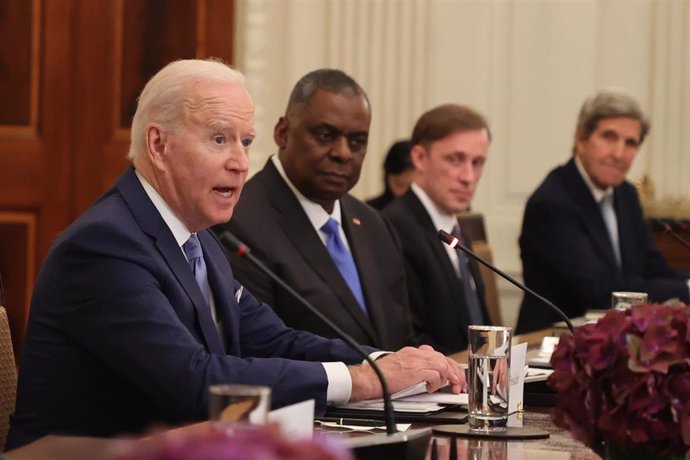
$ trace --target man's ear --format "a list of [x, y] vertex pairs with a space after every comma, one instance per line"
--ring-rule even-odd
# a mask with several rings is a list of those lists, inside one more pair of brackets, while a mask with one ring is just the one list
[[410, 156], [412, 163], [416, 170], [424, 171], [425, 167], [425, 161], [424, 161], [427, 156], [427, 150], [422, 146], [417, 144], [412, 147], [410, 152]]
[[162, 130], [161, 126], [156, 123], [151, 123], [146, 126], [145, 136], [146, 144], [146, 150], [150, 163], [157, 169], [163, 169], [167, 153], [167, 142], [168, 138], [166, 132]]
[[578, 152], [582, 151], [582, 144], [588, 139], [583, 138], [583, 132], [581, 129], [577, 129], [574, 136], [573, 150], [573, 154], [577, 156]]
[[274, 128], [274, 140], [280, 151], [286, 147], [288, 139], [288, 130], [289, 124], [286, 116], [281, 116]]

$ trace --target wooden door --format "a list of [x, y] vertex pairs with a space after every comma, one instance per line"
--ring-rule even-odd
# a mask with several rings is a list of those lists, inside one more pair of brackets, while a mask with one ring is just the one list
[[56, 235], [108, 188], [129, 163], [125, 158], [129, 141], [129, 126], [139, 92], [147, 80], [166, 63], [179, 58], [216, 56], [232, 63], [233, 0], [0, 0], [0, 271], [5, 289], [7, 309], [18, 359], [28, 316], [31, 292], [37, 272]]

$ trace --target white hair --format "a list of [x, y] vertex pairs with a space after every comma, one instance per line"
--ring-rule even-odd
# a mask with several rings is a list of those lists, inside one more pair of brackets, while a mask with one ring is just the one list
[[236, 83], [245, 86], [245, 76], [219, 59], [211, 58], [206, 60], [192, 59], [175, 61], [165, 66], [147, 82], [138, 99], [136, 111], [133, 118], [131, 129], [130, 146], [127, 156], [132, 162], [137, 155], [145, 149], [145, 128], [148, 123], [154, 122], [173, 130], [184, 119], [184, 101], [189, 95], [189, 88], [196, 84], [211, 81], [223, 81]]

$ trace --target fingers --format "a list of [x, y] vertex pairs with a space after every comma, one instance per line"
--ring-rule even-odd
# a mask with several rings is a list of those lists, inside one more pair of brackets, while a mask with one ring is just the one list
[[464, 370], [459, 363], [450, 358], [446, 357], [449, 363], [449, 366], [454, 369], [458, 376], [458, 381], [456, 382], [449, 380], [452, 386], [452, 390], [454, 393], [467, 392], [467, 383], [465, 374]]
[[387, 376], [394, 382], [406, 381], [407, 386], [427, 380], [427, 390], [431, 392], [435, 391], [449, 383], [455, 392], [459, 392], [466, 388], [464, 374], [457, 363], [438, 352], [428, 345], [423, 345], [418, 348], [407, 347], [378, 360]]

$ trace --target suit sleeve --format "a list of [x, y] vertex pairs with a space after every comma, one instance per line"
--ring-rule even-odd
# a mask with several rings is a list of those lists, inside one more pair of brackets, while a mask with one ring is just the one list
[[[637, 193], [634, 189], [629, 188], [625, 198], [630, 207], [630, 217], [628, 221], [622, 222], [628, 232], [634, 235], [633, 250], [637, 249], [637, 254], [641, 257], [638, 277], [623, 274], [623, 279], [617, 279], [615, 283], [625, 287], [629, 285], [635, 287], [625, 289], [648, 293], [651, 300], [659, 302], [676, 297], [687, 303], [690, 299], [690, 294], [687, 284], [687, 273], [672, 269], [667, 264], [663, 256], [654, 243], [649, 230], [645, 223], [643, 214]], [[617, 291], [624, 289], [616, 287]]]
[[[61, 246], [51, 271], [52, 277], [46, 285], [53, 285], [62, 301], [60, 310], [56, 312], [66, 334], [100, 361], [142, 391], [175, 418], [190, 420], [204, 418], [207, 410], [207, 387], [216, 383], [260, 384], [273, 388], [273, 403], [276, 407], [310, 398], [316, 397], [318, 410], [324, 411], [327, 386], [325, 371], [320, 363], [300, 360], [334, 356], [339, 353], [346, 358], [352, 358], [340, 344], [285, 328], [268, 307], [258, 302], [248, 293], [243, 300], [241, 334], [249, 350], [242, 356], [210, 354], [191, 329], [196, 325], [192, 312], [182, 303], [173, 301], [175, 289], [180, 289], [172, 277], [160, 275], [165, 268], [139, 243], [112, 229], [93, 228]], [[248, 340], [249, 335], [262, 340]], [[51, 299], [38, 299], [50, 304]]]
[[402, 243], [399, 235], [393, 226], [391, 221], [384, 215], [380, 214], [396, 250], [395, 254], [397, 270], [400, 274], [399, 281], [393, 291], [397, 297], [397, 304], [402, 305], [405, 318], [402, 322], [405, 326], [405, 343], [417, 346], [422, 343], [429, 343], [427, 342], [421, 342], [419, 337], [417, 336], [414, 324], [414, 317], [411, 308], [410, 299], [411, 297], [408, 291], [410, 283], [407, 279], [408, 274], [407, 265], [405, 261]]
[[[586, 224], [577, 210], [567, 205], [546, 200], [527, 203], [520, 243], [525, 271], [525, 279], [530, 287], [539, 286], [548, 291], [539, 293], [551, 298], [568, 297], [563, 301], [572, 306], [565, 311], [571, 316], [582, 314], [587, 308], [609, 308], [611, 291], [624, 290], [648, 292], [652, 300], [661, 301], [666, 300], [670, 295], [687, 298], [687, 287], [677, 279], [645, 276], [641, 273], [618, 273], [608, 265], [593, 242]], [[652, 254], [656, 251], [650, 241], [648, 245], [639, 249]], [[657, 259], [649, 267], [658, 265]]]

